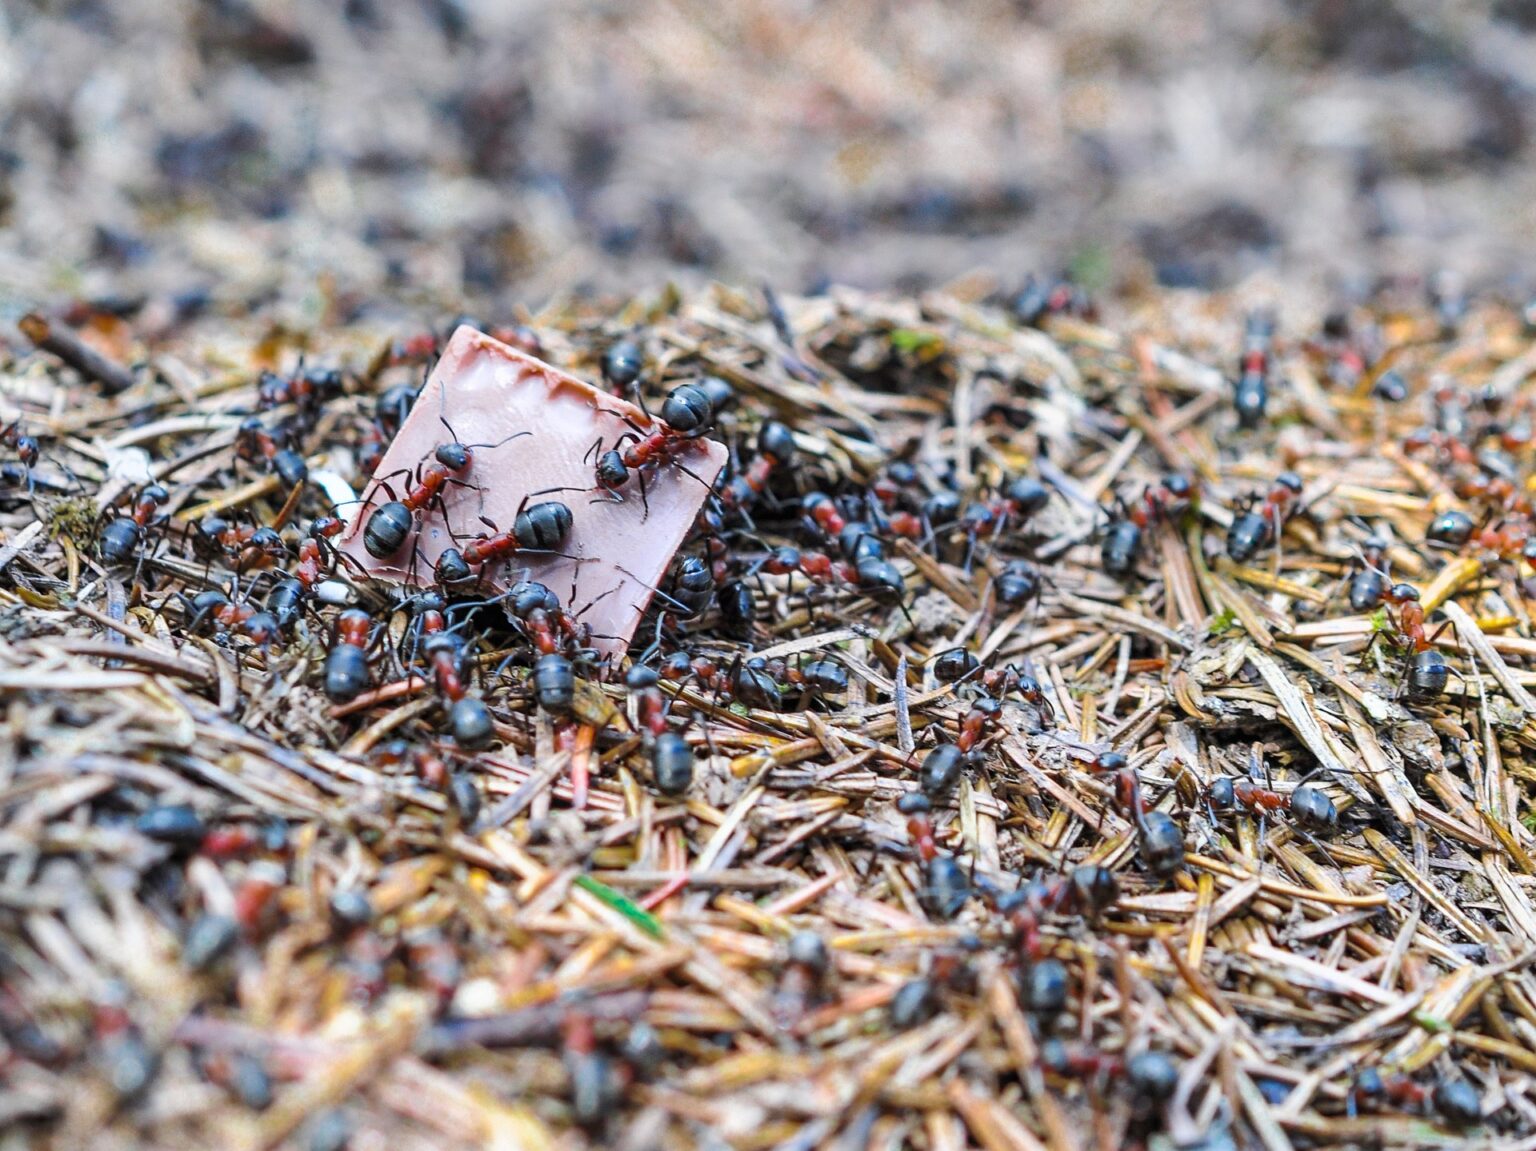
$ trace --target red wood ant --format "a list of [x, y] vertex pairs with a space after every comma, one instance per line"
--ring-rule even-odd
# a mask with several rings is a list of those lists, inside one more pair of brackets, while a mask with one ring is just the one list
[[797, 451], [793, 434], [785, 424], [770, 420], [763, 423], [759, 430], [757, 455], [745, 470], [735, 475], [720, 488], [719, 497], [728, 510], [743, 511], [755, 504], [765, 492], [774, 472], [792, 462]]
[[233, 523], [218, 516], [207, 516], [193, 527], [191, 538], [194, 550], [206, 556], [220, 556], [238, 572], [270, 566], [287, 558], [287, 548], [276, 529], [256, 524]]
[[268, 410], [284, 404], [294, 404], [305, 423], [309, 422], [324, 403], [340, 394], [343, 386], [342, 374], [334, 369], [305, 369], [301, 366], [292, 376], [284, 377], [269, 371], [262, 372], [257, 382], [257, 400], [259, 409]]
[[434, 682], [439, 694], [448, 705], [449, 729], [456, 743], [463, 747], [474, 749], [485, 746], [495, 737], [494, 722], [484, 702], [468, 695], [465, 680], [465, 664], [468, 646], [463, 636], [447, 628], [442, 599], [433, 592], [415, 598], [411, 605], [417, 613], [416, 626], [418, 635], [423, 637], [422, 651], [431, 664]]
[[279, 448], [276, 441], [258, 417], [253, 416], [242, 422], [237, 432], [234, 449], [237, 458], [251, 462], [261, 462], [289, 488], [295, 488], [308, 479], [307, 463], [302, 455], [290, 449]]
[[345, 522], [334, 516], [321, 516], [312, 521], [305, 538], [300, 544], [297, 564], [291, 574], [308, 590], [329, 574], [335, 557], [340, 554], [327, 541], [333, 539], [346, 528]]
[[1476, 1090], [1464, 1079], [1444, 1079], [1430, 1089], [1401, 1074], [1384, 1076], [1375, 1068], [1367, 1068], [1356, 1076], [1346, 1097], [1346, 1112], [1353, 1118], [1363, 1105], [1370, 1106], [1380, 1103], [1422, 1111], [1433, 1110], [1454, 1127], [1465, 1127], [1477, 1124], [1481, 1119], [1481, 1100]]
[[839, 538], [849, 524], [831, 497], [824, 492], [814, 491], [802, 496], [801, 509], [811, 529], [831, 538]]
[[514, 585], [506, 595], [509, 611], [519, 621], [538, 652], [545, 655], [561, 652], [574, 659], [590, 646], [592, 636], [591, 629], [564, 610], [557, 595], [542, 583], [524, 580]]
[[1183, 829], [1165, 812], [1148, 809], [1137, 774], [1123, 754], [1105, 750], [1093, 756], [1084, 766], [1095, 775], [1111, 775], [1115, 803], [1135, 824], [1138, 834], [1140, 854], [1149, 871], [1159, 878], [1169, 878], [1183, 865], [1184, 851]]
[[908, 816], [906, 828], [910, 842], [919, 859], [925, 864], [931, 862], [940, 855], [931, 814], [931, 801], [928, 795], [922, 792], [911, 792], [902, 796], [897, 802], [898, 811]]
[[835, 580], [846, 583], [857, 583], [857, 568], [845, 562], [834, 560], [826, 553], [815, 551], [803, 552], [797, 548], [786, 546], [775, 549], [752, 566], [747, 575], [762, 571], [772, 575], [802, 574], [817, 584]]
[[328, 651], [325, 664], [324, 689], [328, 697], [335, 703], [347, 703], [356, 698], [367, 688], [370, 678], [367, 655], [372, 621], [366, 612], [358, 609], [347, 609], [338, 616], [335, 625], [335, 637]]
[[[439, 557], [434, 571], [439, 583], [446, 586], [463, 583], [475, 577], [475, 570], [524, 550], [553, 551], [564, 542], [573, 524], [573, 517], [568, 505], [555, 501], [546, 501], [522, 509], [515, 515], [513, 530], [478, 536], [461, 549], [449, 547]], [[382, 510], [401, 505], [385, 505]]]
[[127, 515], [120, 515], [109, 522], [98, 537], [98, 545], [103, 560], [110, 564], [126, 563], [133, 555], [143, 540], [144, 532], [158, 508], [169, 500], [169, 492], [160, 484], [150, 484], [142, 489]]
[[280, 630], [277, 619], [269, 612], [259, 611], [248, 603], [235, 603], [222, 591], [214, 589], [200, 593], [188, 601], [183, 597], [191, 614], [186, 626], [189, 631], [198, 631], [206, 621], [211, 621], [225, 634], [237, 634], [250, 639], [259, 646], [265, 647], [279, 639]]
[[784, 1027], [792, 1026], [819, 1002], [830, 965], [830, 955], [824, 942], [815, 931], [801, 930], [791, 936], [787, 945], [787, 963], [774, 997], [773, 1008], [776, 1019]]
[[1038, 962], [1046, 953], [1040, 929], [1044, 915], [1080, 915], [1094, 920], [1119, 899], [1119, 885], [1114, 873], [1099, 865], [1084, 865], [1065, 875], [1055, 875], [1043, 881], [1035, 881], [994, 901], [997, 910], [1006, 915], [1013, 928], [1021, 956], [1029, 962]]
[[1303, 486], [1301, 478], [1293, 472], [1284, 472], [1279, 475], [1257, 510], [1247, 510], [1235, 517], [1228, 531], [1226, 542], [1227, 555], [1235, 562], [1244, 563], [1253, 557], [1261, 546], [1279, 538], [1285, 522], [1294, 512], [1294, 504], [1299, 498]]
[[21, 432], [19, 419], [0, 429], [0, 446], [15, 451], [18, 462], [25, 471], [29, 493], [32, 488], [31, 470], [40, 458], [41, 452], [39, 441], [34, 437]]
[[[613, 499], [620, 499], [619, 492], [628, 482], [632, 471], [638, 472], [648, 467], [674, 461], [712, 426], [714, 417], [712, 401], [704, 390], [692, 384], [683, 384], [671, 392], [664, 402], [660, 420], [653, 431], [646, 434], [636, 425], [626, 420], [634, 430], [623, 434], [614, 448], [604, 452], [600, 438], [587, 453], [586, 459], [597, 458], [595, 472], [597, 485]], [[645, 503], [643, 474], [639, 480], [642, 502]]]
[[1256, 311], [1247, 316], [1238, 380], [1234, 390], [1234, 404], [1241, 427], [1250, 429], [1259, 426], [1264, 420], [1268, 402], [1269, 360], [1274, 330], [1274, 319], [1269, 313]]
[[1307, 784], [1300, 785], [1288, 794], [1261, 787], [1249, 779], [1221, 777], [1214, 781], [1208, 791], [1212, 806], [1218, 810], [1230, 810], [1239, 805], [1255, 815], [1284, 811], [1291, 813], [1299, 824], [1317, 829], [1331, 829], [1337, 825], [1337, 810], [1332, 800], [1320, 789]]

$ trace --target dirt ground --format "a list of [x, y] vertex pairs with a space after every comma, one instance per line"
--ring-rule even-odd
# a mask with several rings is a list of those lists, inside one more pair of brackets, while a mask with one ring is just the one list
[[1095, 288], [1148, 282], [1209, 287], [1262, 273], [1349, 290], [1382, 273], [1418, 277], [1442, 267], [1525, 292], [1536, 241], [1536, 7], [1528, 0], [1439, 4], [1362, 0], [934, 2], [571, 2], [192, 0], [18, 1], [0, 15], [0, 289], [9, 305], [74, 294], [114, 297], [195, 292], [305, 306], [322, 272], [372, 304], [384, 297], [430, 308], [503, 307], [574, 289], [628, 289], [667, 277], [770, 280], [791, 291], [831, 282], [907, 290], [982, 269], [1011, 285], [1030, 271], [1070, 271]]

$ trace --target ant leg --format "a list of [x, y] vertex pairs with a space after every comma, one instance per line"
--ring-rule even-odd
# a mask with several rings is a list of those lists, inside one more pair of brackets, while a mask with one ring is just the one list
[[670, 462], [683, 473], [696, 481], [708, 491], [713, 491], [713, 486], [706, 482], [694, 471], [674, 458]]
[[662, 642], [666, 616], [664, 612], [658, 613], [655, 637], [651, 645], [646, 648], [638, 659], [632, 662], [641, 665], [646, 664], [660, 650]]
[[643, 508], [642, 523], [648, 519], [648, 503], [645, 484], [645, 479], [643, 470], [637, 470], [636, 474]]

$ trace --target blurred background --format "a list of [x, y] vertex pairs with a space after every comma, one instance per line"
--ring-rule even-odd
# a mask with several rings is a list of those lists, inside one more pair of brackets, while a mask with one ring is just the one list
[[910, 290], [982, 270], [1007, 286], [1031, 273], [1070, 273], [1097, 291], [1152, 284], [1221, 288], [1260, 274], [1348, 290], [1384, 275], [1419, 278], [1442, 269], [1521, 292], [1536, 284], [1536, 0], [900, 0], [733, 0], [11, 0], [0, 8], [0, 285], [8, 301], [209, 291], [232, 299], [301, 298], [322, 287], [422, 307], [538, 305], [557, 292], [618, 290], [715, 277], [805, 291], [830, 282]]

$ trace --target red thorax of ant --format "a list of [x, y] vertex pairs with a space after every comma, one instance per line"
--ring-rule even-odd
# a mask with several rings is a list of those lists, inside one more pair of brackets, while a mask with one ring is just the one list
[[1155, 523], [1173, 522], [1190, 507], [1196, 493], [1196, 487], [1187, 476], [1179, 473], [1172, 473], [1145, 488], [1141, 497], [1126, 512], [1127, 517], [1139, 527], [1144, 529]]

